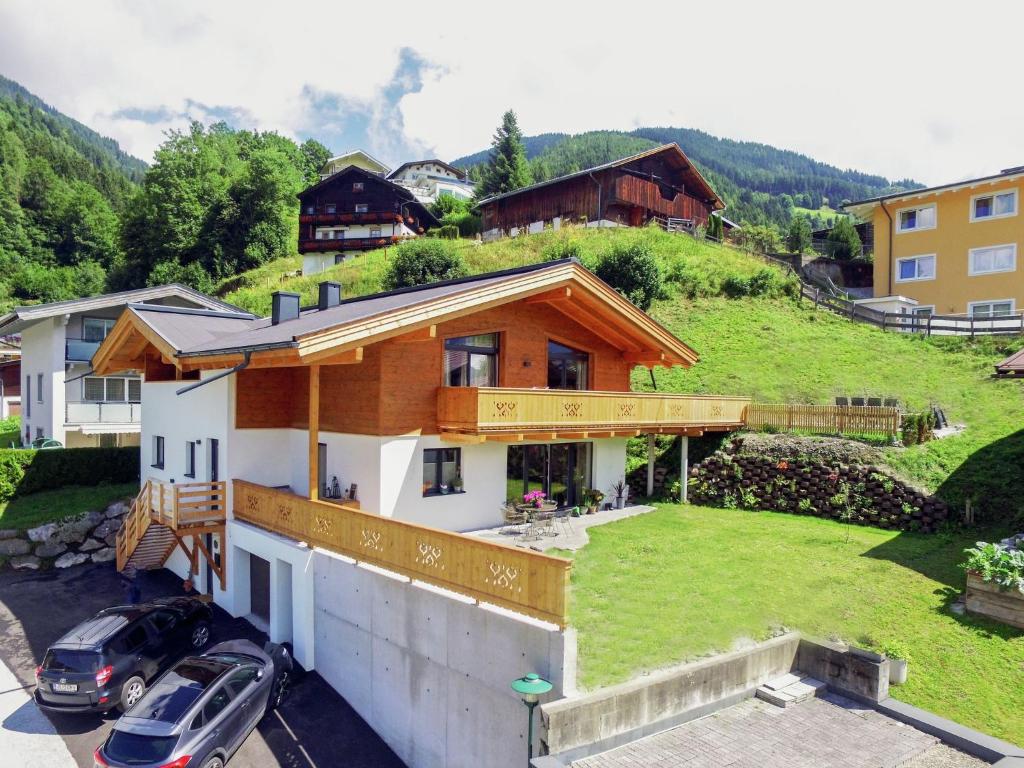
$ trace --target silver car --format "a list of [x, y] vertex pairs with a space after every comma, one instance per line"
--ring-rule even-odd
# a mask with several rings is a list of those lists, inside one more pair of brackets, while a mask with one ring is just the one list
[[94, 753], [95, 767], [105, 768], [222, 768], [268, 710], [280, 704], [286, 693], [292, 668], [291, 658], [284, 646], [269, 644], [263, 650], [250, 641], [237, 640], [220, 643], [202, 655], [186, 657], [165, 673], [115, 724], [108, 738]]

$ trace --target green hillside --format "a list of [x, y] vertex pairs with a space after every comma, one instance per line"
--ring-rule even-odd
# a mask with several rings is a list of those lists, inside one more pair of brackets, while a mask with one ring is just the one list
[[[870, 197], [900, 188], [912, 188], [922, 186], [913, 180], [892, 181], [880, 176], [831, 166], [799, 153], [758, 143], [719, 138], [695, 129], [664, 127], [647, 127], [628, 132], [592, 131], [576, 135], [546, 134], [523, 138], [534, 180], [542, 181], [643, 151], [664, 143], [678, 143], [706, 176], [727, 204], [727, 215], [733, 220], [759, 224], [786, 225], [798, 209], [819, 209], [826, 200], [835, 208], [843, 201]], [[487, 160], [487, 150], [455, 159], [454, 165], [470, 168], [471, 174]], [[812, 217], [812, 227], [825, 226], [825, 217]]]
[[[991, 379], [992, 364], [1024, 342], [1019, 338], [1000, 339], [932, 338], [894, 333], [851, 322], [788, 297], [726, 298], [725, 291], [767, 269], [778, 289], [790, 277], [739, 251], [653, 230], [620, 229], [546, 233], [479, 246], [466, 241], [458, 242], [471, 272], [477, 273], [535, 262], [573, 242], [590, 265], [614, 247], [642, 237], [652, 245], [666, 278], [664, 294], [651, 313], [701, 354], [701, 361], [691, 368], [656, 371], [659, 390], [744, 395], [771, 402], [831, 403], [836, 395], [897, 397], [912, 410], [934, 403], [944, 408], [949, 420], [967, 425], [962, 434], [911, 448], [887, 448], [887, 462], [908, 479], [937, 492], [958, 507], [970, 496], [983, 519], [1003, 523], [1024, 517], [1024, 501], [1010, 483], [1024, 465], [1024, 393], [1019, 382]], [[347, 297], [379, 291], [387, 260], [383, 250], [346, 262], [315, 278], [287, 277], [299, 268], [298, 259], [277, 261], [234, 280], [225, 299], [258, 313], [269, 313], [271, 291], [281, 289], [300, 291], [306, 304], [315, 303], [316, 284], [323, 279], [339, 280]], [[639, 390], [650, 386], [649, 374], [638, 369], [634, 384]]]

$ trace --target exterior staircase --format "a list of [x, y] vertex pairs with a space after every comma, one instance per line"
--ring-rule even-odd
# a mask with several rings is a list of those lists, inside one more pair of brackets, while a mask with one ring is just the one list
[[[225, 484], [221, 482], [171, 484], [147, 479], [134, 500], [117, 535], [116, 543], [117, 567], [120, 572], [130, 565], [137, 569], [147, 570], [162, 567], [177, 546], [181, 546], [192, 565], [192, 571], [197, 574], [199, 552], [211, 557], [198, 539], [202, 533], [224, 533]], [[188, 548], [184, 540], [192, 536], [192, 550]], [[214, 566], [220, 576], [223, 572], [223, 566]]]

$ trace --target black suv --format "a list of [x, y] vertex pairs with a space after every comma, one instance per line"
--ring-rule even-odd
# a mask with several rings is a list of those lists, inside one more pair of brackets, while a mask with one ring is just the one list
[[146, 690], [146, 684], [186, 653], [201, 649], [209, 642], [212, 612], [209, 606], [193, 598], [180, 597], [154, 600], [148, 603], [108, 608], [74, 628], [49, 648], [36, 671], [37, 686], [34, 697], [38, 707], [54, 711], [69, 712], [105, 711], [117, 707], [124, 711], [140, 699]]

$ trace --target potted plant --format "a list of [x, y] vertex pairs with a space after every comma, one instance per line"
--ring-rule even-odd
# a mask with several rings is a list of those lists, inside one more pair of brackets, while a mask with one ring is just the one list
[[882, 650], [884, 655], [889, 659], [889, 680], [892, 685], [901, 685], [906, 682], [908, 673], [909, 654], [904, 646], [897, 642], [890, 642], [885, 645]]
[[625, 505], [628, 491], [628, 486], [623, 478], [615, 482], [611, 487], [615, 497], [615, 509], [623, 509]]
[[584, 500], [587, 510], [587, 514], [596, 514], [600, 504], [605, 497], [604, 493], [596, 489], [586, 489], [584, 495]]

